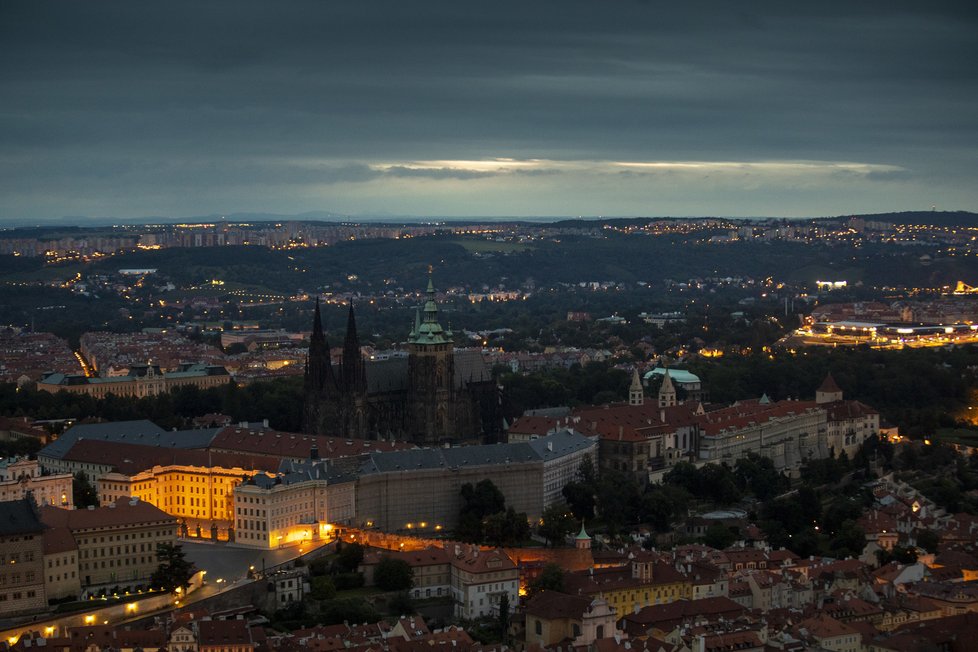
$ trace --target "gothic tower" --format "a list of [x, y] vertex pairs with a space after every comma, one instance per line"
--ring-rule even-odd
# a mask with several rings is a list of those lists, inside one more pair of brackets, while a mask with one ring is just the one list
[[458, 437], [455, 431], [454, 368], [454, 345], [451, 331], [443, 329], [438, 320], [438, 308], [435, 299], [435, 291], [430, 269], [427, 296], [422, 313], [416, 313], [414, 326], [408, 338], [408, 397], [411, 426], [415, 438], [428, 443], [433, 443]]
[[633, 376], [631, 384], [629, 388], [629, 405], [636, 406], [640, 406], [644, 404], [644, 392], [637, 368], [633, 370]]
[[342, 371], [343, 413], [344, 428], [347, 436], [362, 438], [367, 436], [366, 402], [367, 398], [367, 389], [365, 363], [360, 348], [353, 305], [351, 300], [349, 307], [347, 327], [342, 356]]
[[677, 395], [668, 370], [666, 368], [662, 381], [658, 396], [659, 402], [659, 407], [669, 407], [677, 405]]
[[336, 402], [338, 389], [331, 363], [330, 349], [326, 340], [323, 329], [319, 301], [317, 297], [314, 312], [313, 331], [310, 340], [309, 352], [306, 359], [304, 375], [304, 404], [303, 427], [305, 433], [324, 434], [336, 426]]

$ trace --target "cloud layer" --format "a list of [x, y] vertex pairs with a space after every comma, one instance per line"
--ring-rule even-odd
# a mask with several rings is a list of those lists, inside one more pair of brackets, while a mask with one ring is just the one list
[[0, 13], [0, 220], [85, 214], [102, 216], [187, 215], [241, 211], [299, 212], [313, 210], [382, 215], [817, 215], [930, 207], [978, 209], [978, 68], [978, 19], [967, 3], [851, 2], [790, 3], [663, 2], [347, 2], [57, 2], [10, 0]]

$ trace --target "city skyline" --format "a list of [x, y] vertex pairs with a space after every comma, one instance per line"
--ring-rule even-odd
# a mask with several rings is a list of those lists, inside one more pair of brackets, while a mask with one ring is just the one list
[[0, 90], [6, 99], [0, 130], [0, 226], [79, 215], [101, 218], [186, 217], [244, 212], [294, 214], [319, 211], [356, 217], [696, 216], [701, 215], [810, 217], [905, 210], [975, 210], [976, 73], [975, 10], [956, 5], [822, 3], [802, 8], [757, 2], [748, 9], [710, 2], [680, 7], [655, 3], [583, 3], [499, 4], [471, 8], [440, 2], [412, 8], [388, 2], [367, 4], [173, 3], [132, 6], [96, 2], [77, 6], [17, 2], [5, 6], [0, 27]]

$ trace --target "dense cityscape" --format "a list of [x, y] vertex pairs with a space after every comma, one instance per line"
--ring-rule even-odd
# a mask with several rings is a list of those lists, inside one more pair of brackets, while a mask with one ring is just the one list
[[[187, 645], [271, 649], [315, 645], [393, 649], [421, 645], [470, 649], [761, 649], [902, 650], [963, 635], [977, 610], [978, 476], [970, 411], [978, 389], [978, 351], [972, 350], [976, 303], [967, 281], [883, 288], [837, 276], [781, 279], [773, 257], [766, 277], [714, 275], [662, 282], [579, 276], [546, 285], [547, 269], [522, 260], [537, 248], [616, 238], [643, 244], [680, 237], [689, 245], [730, 251], [760, 237], [769, 250], [792, 244], [844, 252], [869, 245], [939, 261], [969, 246], [968, 228], [945, 228], [938, 213], [931, 227], [901, 228], [898, 217], [824, 219], [807, 225], [716, 220], [375, 227], [321, 224], [246, 227], [261, 238], [237, 244], [238, 226], [167, 227], [155, 235], [155, 267], [143, 267], [143, 234], [97, 240], [80, 231], [67, 240], [7, 238], [8, 259], [35, 258], [38, 264], [6, 273], [5, 283], [35, 284], [53, 300], [80, 301], [97, 320], [103, 302], [113, 306], [109, 329], [79, 331], [31, 305], [37, 294], [8, 295], [2, 351], [2, 487], [4, 626], [10, 647], [96, 645], [120, 649]], [[312, 247], [352, 257], [387, 240], [419, 242], [430, 252], [460, 247], [457, 264], [431, 257], [416, 288], [353, 263], [317, 287], [277, 285], [263, 296], [229, 288], [222, 279], [182, 276], [165, 253], [199, 248], [212, 258], [249, 246], [266, 255]], [[502, 257], [513, 281], [490, 287], [467, 281], [466, 264], [483, 264]], [[921, 394], [919, 401], [891, 395], [885, 376], [864, 373], [886, 356], [895, 379]], [[927, 397], [951, 365], [964, 371], [934, 414]], [[898, 243], [898, 234], [912, 231], [916, 244]], [[176, 237], [185, 231], [228, 239]]]
[[0, 7], [0, 590], [0, 652], [897, 652], [971, 652], [978, 644], [978, 150], [978, 12], [966, 2], [539, 2], [178, 0], [140, 2], [7, 0]]

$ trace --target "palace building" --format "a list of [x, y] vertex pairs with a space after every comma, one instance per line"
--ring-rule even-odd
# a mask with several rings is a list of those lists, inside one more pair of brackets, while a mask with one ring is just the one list
[[498, 390], [489, 368], [478, 351], [458, 351], [454, 349], [453, 334], [439, 323], [433, 281], [429, 278], [426, 302], [416, 313], [414, 325], [409, 334], [407, 356], [366, 362], [361, 352], [352, 303], [350, 307], [341, 364], [333, 367], [323, 329], [318, 300], [315, 309], [313, 329], [305, 372], [304, 432], [362, 439], [404, 439], [425, 444], [494, 439], [501, 424]]

